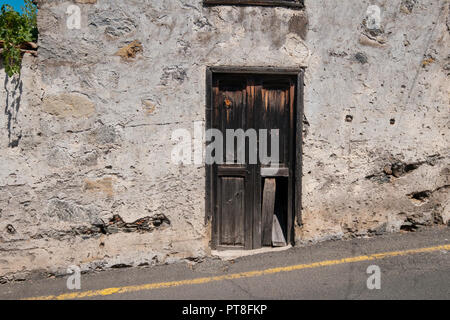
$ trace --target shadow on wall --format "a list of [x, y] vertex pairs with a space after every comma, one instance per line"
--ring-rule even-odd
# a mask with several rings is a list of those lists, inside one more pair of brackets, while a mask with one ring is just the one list
[[[14, 75], [12, 78], [5, 74], [4, 86], [5, 94], [5, 107], [4, 112], [7, 117], [7, 122], [8, 138], [9, 142], [8, 146], [12, 148], [17, 147], [19, 143], [22, 136], [22, 132], [17, 122], [17, 117], [19, 112], [21, 100], [23, 89], [23, 83], [21, 79], [20, 75]], [[3, 63], [0, 62], [0, 72], [4, 72], [4, 68]]]

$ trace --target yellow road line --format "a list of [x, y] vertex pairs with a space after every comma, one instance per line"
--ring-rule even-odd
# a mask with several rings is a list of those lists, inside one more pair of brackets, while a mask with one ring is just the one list
[[448, 245], [441, 245], [432, 247], [415, 249], [400, 251], [396, 251], [351, 257], [335, 260], [328, 260], [306, 264], [302, 264], [284, 267], [271, 268], [263, 270], [259, 270], [225, 275], [175, 281], [128, 286], [85, 291], [83, 292], [77, 292], [55, 295], [28, 298], [25, 300], [57, 300], [78, 299], [82, 298], [134, 292], [146, 290], [150, 290], [174, 287], [185, 285], [205, 284], [210, 282], [244, 278], [248, 278], [284, 272], [288, 272], [297, 270], [351, 263], [375, 260], [391, 257], [422, 253], [432, 252], [442, 250], [450, 250], [450, 244]]

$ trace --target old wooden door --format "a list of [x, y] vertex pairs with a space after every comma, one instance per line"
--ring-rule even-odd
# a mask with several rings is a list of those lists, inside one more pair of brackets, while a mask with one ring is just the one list
[[[208, 195], [212, 213], [212, 248], [224, 249], [239, 248], [252, 249], [274, 245], [275, 229], [274, 223], [278, 223], [279, 236], [284, 239], [286, 244], [292, 242], [295, 198], [294, 194], [295, 184], [295, 166], [296, 98], [297, 77], [292, 75], [270, 75], [234, 73], [216, 73], [211, 75], [211, 104], [209, 128], [217, 129], [223, 135], [223, 157], [211, 165], [207, 182], [210, 187]], [[261, 161], [261, 148], [266, 148], [265, 154], [273, 156], [271, 138], [273, 134], [277, 135], [279, 147], [277, 165], [279, 169], [274, 171]], [[233, 132], [240, 129], [245, 133], [245, 148], [245, 159], [239, 157], [239, 142], [237, 136], [227, 135], [227, 129]], [[262, 144], [261, 129], [267, 129], [267, 146]], [[226, 149], [229, 143], [235, 147]], [[256, 162], [253, 156], [257, 155]], [[272, 130], [278, 128], [278, 132]]]

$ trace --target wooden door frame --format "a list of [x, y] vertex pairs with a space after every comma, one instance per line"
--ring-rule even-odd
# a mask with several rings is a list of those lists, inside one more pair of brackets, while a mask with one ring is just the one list
[[[288, 229], [292, 231], [290, 238], [287, 242], [293, 244], [295, 237], [292, 221], [301, 226], [302, 185], [303, 135], [304, 90], [304, 75], [305, 67], [293, 68], [257, 67], [221, 66], [210, 66], [206, 68], [206, 85], [205, 130], [211, 129], [213, 121], [213, 94], [212, 90], [213, 86], [213, 74], [227, 74], [259, 75], [278, 75], [297, 76], [296, 91], [296, 97], [294, 105], [295, 111], [295, 120], [294, 118], [295, 130], [294, 165], [295, 174], [294, 191], [294, 202], [293, 219], [288, 219]], [[211, 223], [211, 249], [217, 249], [217, 236], [218, 232], [216, 223], [212, 223], [213, 219], [215, 201], [214, 197], [214, 185], [212, 178], [214, 174], [213, 165], [205, 164], [205, 172], [206, 176], [205, 183], [205, 224]]]

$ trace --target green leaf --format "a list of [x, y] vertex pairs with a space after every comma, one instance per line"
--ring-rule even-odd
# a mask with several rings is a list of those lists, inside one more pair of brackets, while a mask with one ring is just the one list
[[22, 60], [22, 55], [20, 49], [20, 45], [25, 42], [29, 42], [36, 41], [38, 36], [37, 23], [37, 7], [33, 4], [31, 0], [25, 0], [25, 7], [23, 7], [23, 14], [18, 13], [9, 5], [4, 5], [1, 7], [0, 22], [0, 40], [4, 41], [2, 54], [5, 71], [9, 76], [20, 73], [20, 69]]

